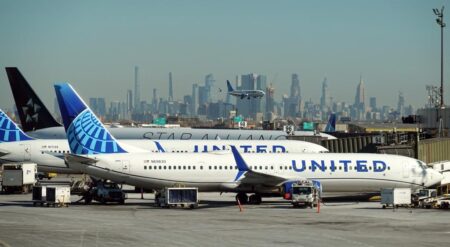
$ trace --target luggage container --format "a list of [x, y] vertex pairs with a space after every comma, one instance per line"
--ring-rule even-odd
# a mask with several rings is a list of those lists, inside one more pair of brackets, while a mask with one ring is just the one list
[[56, 207], [56, 206], [60, 207], [65, 206], [67, 207], [71, 202], [70, 197], [70, 186], [66, 186], [60, 185], [62, 186], [47, 186], [46, 191], [46, 200], [47, 206], [51, 206]]
[[43, 185], [38, 185], [33, 187], [32, 196], [33, 206], [35, 206], [39, 204], [41, 206], [43, 206], [44, 203], [46, 203], [46, 192], [47, 186]]
[[400, 206], [410, 207], [411, 205], [411, 189], [409, 188], [386, 188], [381, 190], [381, 203], [383, 208], [390, 206], [397, 208]]
[[155, 195], [155, 202], [156, 206], [161, 207], [165, 207], [167, 208], [179, 206], [184, 207], [194, 208], [198, 207], [198, 188], [192, 187], [189, 188], [185, 187], [172, 187], [170, 188], [165, 188], [159, 191]]
[[36, 181], [35, 177], [37, 170], [37, 165], [34, 163], [12, 163], [3, 165], [2, 180], [2, 190], [8, 193], [20, 192], [21, 193], [29, 193]]

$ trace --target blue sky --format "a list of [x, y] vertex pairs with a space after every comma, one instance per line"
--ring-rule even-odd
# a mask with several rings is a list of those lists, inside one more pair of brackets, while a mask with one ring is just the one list
[[[84, 98], [95, 97], [105, 97], [109, 100], [125, 100], [125, 91], [133, 87], [133, 71], [135, 64], [140, 67], [141, 99], [151, 101], [152, 88], [157, 88], [160, 97], [168, 98], [168, 73], [172, 71], [174, 79], [175, 98], [180, 99], [191, 90], [192, 83], [203, 83], [205, 74], [214, 73], [217, 87], [225, 88], [225, 80], [234, 80], [236, 75], [251, 73], [265, 74], [273, 83], [278, 101], [289, 90], [291, 73], [298, 73], [301, 79], [302, 97], [319, 102], [322, 81], [326, 76], [334, 100], [353, 103], [357, 83], [361, 74], [366, 84], [366, 103], [371, 96], [377, 97], [378, 105], [396, 105], [399, 91], [403, 91], [407, 103], [416, 107], [423, 106], [426, 101], [425, 84], [438, 84], [440, 80], [440, 32], [431, 8], [440, 8], [446, 1], [399, 0], [395, 1], [331, 1], [265, 1], [261, 0], [231, 1], [114, 1], [16, 1], [2, 0], [0, 4], [0, 67], [17, 66], [49, 107], [53, 107], [54, 91], [52, 85], [56, 82], [66, 81], [72, 83]], [[4, 109], [12, 106], [12, 97], [4, 69], [0, 75], [0, 107]], [[450, 103], [450, 70], [446, 69], [446, 102]], [[450, 45], [445, 51], [445, 58], [450, 65]]]

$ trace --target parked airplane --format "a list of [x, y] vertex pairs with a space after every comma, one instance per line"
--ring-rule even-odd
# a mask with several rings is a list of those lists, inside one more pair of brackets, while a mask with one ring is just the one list
[[228, 95], [229, 94], [233, 96], [240, 97], [240, 99], [244, 99], [245, 98], [249, 99], [254, 98], [262, 98], [265, 94], [265, 92], [261, 90], [234, 90], [229, 81], [227, 80]]
[[[40, 139], [65, 139], [66, 135], [64, 129], [52, 116], [49, 111], [35, 93], [29, 84], [16, 67], [7, 67], [6, 70], [20, 118], [23, 129], [29, 136]], [[286, 139], [286, 132], [275, 130], [251, 130], [229, 129], [204, 129], [182, 128], [109, 128], [110, 132], [118, 139], [124, 139], [183, 140], [193, 139], [202, 140], [218, 139], [225, 140], [279, 140]], [[334, 136], [323, 133], [317, 133], [313, 131], [296, 131], [296, 134], [302, 136], [319, 136], [329, 139], [336, 139]]]
[[331, 113], [329, 119], [325, 128], [324, 131], [325, 132], [329, 133], [336, 132], [336, 115], [335, 113]]
[[[0, 110], [0, 163], [11, 162], [32, 162], [38, 164], [39, 171], [44, 172], [71, 173], [77, 173], [67, 167], [64, 161], [64, 154], [69, 152], [69, 146], [66, 139], [35, 139], [29, 136], [20, 129], [4, 112]], [[230, 150], [229, 145], [234, 145], [242, 152], [247, 153], [280, 153], [328, 152], [326, 148], [310, 142], [287, 140], [186, 140], [177, 141], [169, 140], [161, 140], [157, 141], [142, 139], [136, 140], [122, 140], [125, 144], [141, 148], [143, 151], [155, 153], [156, 152], [182, 153], [215, 152], [225, 150]]]
[[232, 154], [223, 152], [195, 154], [189, 153], [170, 154], [164, 153], [136, 152], [128, 148], [126, 144], [117, 141], [101, 123], [68, 83], [54, 85], [67, 134], [71, 153], [64, 155], [70, 167], [93, 176], [150, 189], [160, 188], [177, 184], [196, 187], [201, 191], [238, 192], [237, 198], [242, 202], [248, 201], [247, 193], [256, 193], [249, 198], [253, 202], [261, 202], [261, 193], [274, 193], [281, 191], [287, 191], [294, 181], [309, 179], [320, 183], [324, 192], [379, 192], [381, 188], [401, 187], [420, 188], [438, 183], [442, 178], [441, 174], [425, 166], [423, 162], [407, 157], [382, 154], [334, 154], [329, 153], [317, 154], [242, 154], [232, 145]]

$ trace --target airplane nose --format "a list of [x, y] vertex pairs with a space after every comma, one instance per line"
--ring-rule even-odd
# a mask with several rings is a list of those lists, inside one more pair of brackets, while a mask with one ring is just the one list
[[433, 169], [429, 168], [427, 173], [427, 177], [428, 177], [426, 184], [425, 182], [425, 187], [430, 187], [434, 185], [442, 183], [441, 182], [441, 181], [444, 177], [441, 173]]

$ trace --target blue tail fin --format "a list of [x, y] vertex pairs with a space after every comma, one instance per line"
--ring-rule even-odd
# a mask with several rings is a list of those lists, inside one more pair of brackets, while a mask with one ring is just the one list
[[230, 82], [228, 81], [230, 80], [227, 80], [227, 84], [228, 92], [230, 92], [234, 91], [233, 87], [232, 87]]
[[58, 102], [66, 131], [70, 149], [73, 154], [97, 154], [126, 153], [126, 152], [119, 144], [89, 108], [69, 83], [63, 83], [61, 84], [56, 84], [55, 89]]
[[327, 124], [325, 128], [324, 132], [336, 132], [336, 115], [335, 113], [331, 113]]
[[0, 143], [3, 142], [13, 142], [20, 141], [31, 140], [34, 138], [29, 137], [1, 110], [0, 111]]

